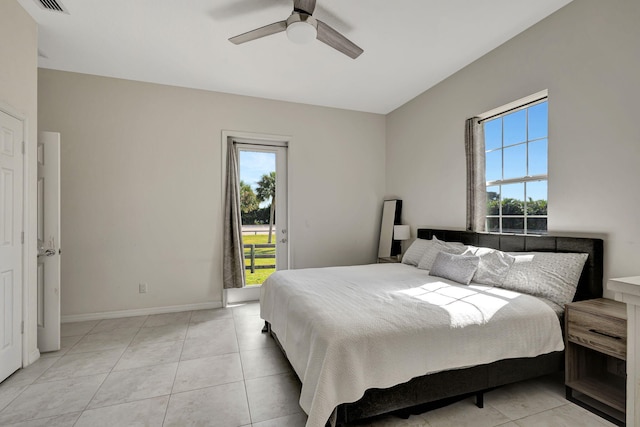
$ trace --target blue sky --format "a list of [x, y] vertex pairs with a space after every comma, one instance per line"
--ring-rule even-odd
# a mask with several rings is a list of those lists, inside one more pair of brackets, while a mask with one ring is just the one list
[[[548, 105], [546, 101], [523, 110], [516, 111], [507, 115], [488, 121], [484, 122], [486, 157], [486, 173], [488, 181], [521, 177], [530, 175], [547, 174], [547, 166]], [[526, 185], [526, 197], [536, 200], [547, 199], [547, 187], [546, 182], [531, 182]], [[525, 196], [525, 188], [523, 184], [512, 184], [502, 186], [503, 198], [511, 197], [523, 200]], [[502, 176], [502, 156], [504, 156], [504, 176]], [[521, 144], [528, 139], [530, 143], [526, 144]], [[487, 191], [494, 191], [491, 187]], [[502, 150], [490, 151], [502, 148]]]
[[251, 186], [255, 190], [257, 183], [262, 176], [276, 170], [275, 167], [275, 162], [276, 158], [275, 153], [260, 152], [254, 151], [240, 151], [240, 157], [239, 161], [240, 165], [240, 179]]
[[[253, 151], [246, 151], [240, 150], [239, 162], [240, 170], [240, 179], [249, 185], [255, 190], [258, 182], [262, 176], [276, 170], [275, 161], [276, 163], [276, 154], [274, 153]], [[268, 205], [268, 202], [264, 202], [259, 205], [262, 207]]]

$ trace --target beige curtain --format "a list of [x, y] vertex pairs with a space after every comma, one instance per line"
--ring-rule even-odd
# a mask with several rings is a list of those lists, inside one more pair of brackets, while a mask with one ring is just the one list
[[242, 235], [242, 227], [239, 176], [237, 152], [234, 142], [229, 139], [227, 149], [227, 165], [223, 240], [223, 286], [225, 289], [232, 288], [243, 288], [245, 280], [244, 255]]
[[476, 118], [467, 119], [465, 125], [465, 143], [467, 174], [467, 230], [479, 232], [486, 231], [486, 186], [485, 163], [485, 148], [483, 127], [476, 116]]

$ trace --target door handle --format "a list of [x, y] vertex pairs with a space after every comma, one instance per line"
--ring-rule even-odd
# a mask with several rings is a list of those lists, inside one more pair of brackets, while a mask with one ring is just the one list
[[49, 249], [39, 252], [37, 256], [40, 257], [44, 257], [42, 256], [48, 257], [52, 256], [56, 254], [56, 251], [53, 249]]

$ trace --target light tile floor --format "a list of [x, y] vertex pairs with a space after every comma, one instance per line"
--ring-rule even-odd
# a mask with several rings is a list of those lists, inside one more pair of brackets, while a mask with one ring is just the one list
[[[14, 374], [0, 385], [0, 426], [154, 426], [293, 427], [304, 426], [307, 419], [298, 404], [300, 383], [272, 339], [260, 332], [263, 325], [257, 302], [226, 309], [207, 310], [62, 324], [62, 350], [44, 355], [34, 364]], [[565, 400], [562, 376], [552, 376], [500, 388], [485, 394], [485, 409], [478, 409], [471, 398], [404, 420], [390, 415], [356, 424], [374, 426], [475, 426], [600, 426], [612, 424]]]

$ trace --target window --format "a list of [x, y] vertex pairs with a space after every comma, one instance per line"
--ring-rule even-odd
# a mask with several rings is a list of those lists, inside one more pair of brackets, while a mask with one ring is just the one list
[[548, 158], [548, 101], [544, 98], [487, 118], [482, 122], [485, 142], [485, 164], [487, 205], [486, 228], [487, 232], [526, 234], [546, 234], [547, 230]]

